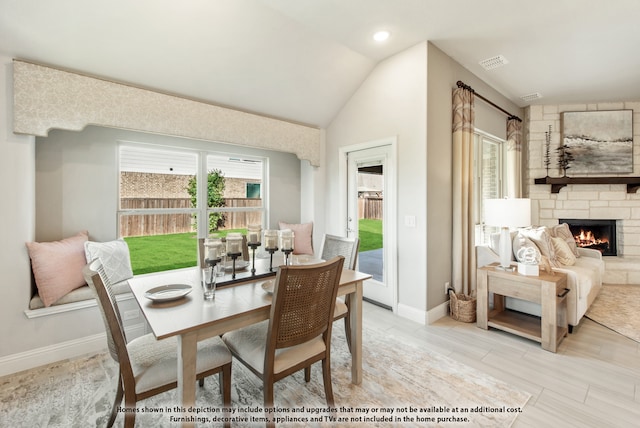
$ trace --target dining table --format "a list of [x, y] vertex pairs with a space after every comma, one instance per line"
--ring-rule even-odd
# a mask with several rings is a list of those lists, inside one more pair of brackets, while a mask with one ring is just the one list
[[[131, 290], [152, 332], [159, 341], [173, 336], [177, 337], [177, 390], [183, 409], [195, 408], [197, 342], [269, 319], [272, 297], [265, 282], [274, 280], [279, 265], [284, 263], [283, 258], [275, 259], [255, 259], [257, 275], [244, 275], [241, 280], [229, 281], [231, 273], [217, 279], [221, 285], [216, 291], [214, 300], [205, 300], [201, 283], [201, 269], [195, 267], [135, 276], [128, 280]], [[362, 311], [363, 283], [372, 276], [358, 271], [343, 269], [339, 283], [338, 296], [344, 296], [349, 304], [348, 322], [351, 332], [351, 381], [358, 386], [362, 381]], [[172, 300], [156, 299], [147, 292], [168, 286], [175, 286], [189, 290], [188, 294]], [[189, 422], [183, 422], [183, 426], [194, 426]], [[312, 258], [305, 263], [313, 263]]]

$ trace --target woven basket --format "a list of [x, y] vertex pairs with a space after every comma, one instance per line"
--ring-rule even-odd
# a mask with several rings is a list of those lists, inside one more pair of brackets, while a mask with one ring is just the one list
[[460, 293], [456, 293], [451, 289], [449, 290], [450, 300], [450, 313], [452, 319], [463, 322], [471, 323], [476, 321], [476, 314], [477, 298]]

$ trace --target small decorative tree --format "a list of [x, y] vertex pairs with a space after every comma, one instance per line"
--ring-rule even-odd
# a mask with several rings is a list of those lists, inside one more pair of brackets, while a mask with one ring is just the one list
[[546, 171], [546, 177], [549, 177], [549, 170], [551, 162], [550, 152], [551, 134], [552, 130], [552, 126], [550, 125], [549, 124], [549, 129], [545, 134], [545, 148], [544, 163]]
[[[225, 178], [223, 172], [217, 169], [209, 171], [207, 178], [207, 207], [221, 207], [225, 206], [225, 200], [223, 196], [225, 188]], [[216, 231], [225, 226], [226, 217], [224, 213], [216, 212], [209, 215], [209, 233]], [[187, 190], [191, 198], [191, 203], [193, 207], [197, 207], [197, 187], [196, 176], [190, 178], [187, 186]]]
[[558, 165], [560, 169], [561, 169], [563, 173], [563, 177], [567, 177], [567, 170], [571, 167], [570, 165], [574, 158], [570, 151], [569, 152], [570, 147], [566, 145], [561, 145], [555, 150], [558, 154]]

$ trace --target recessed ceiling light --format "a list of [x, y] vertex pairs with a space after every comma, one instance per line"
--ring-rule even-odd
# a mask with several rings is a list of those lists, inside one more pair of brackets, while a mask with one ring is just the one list
[[382, 30], [375, 32], [373, 36], [373, 39], [378, 42], [382, 42], [386, 40], [390, 37], [390, 32], [386, 30]]

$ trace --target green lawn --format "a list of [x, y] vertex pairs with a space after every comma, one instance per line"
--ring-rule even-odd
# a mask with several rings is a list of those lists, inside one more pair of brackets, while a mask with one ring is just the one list
[[[124, 238], [129, 247], [133, 273], [138, 274], [148, 273], [197, 266], [197, 242], [196, 233], [191, 233], [173, 234]], [[361, 219], [359, 223], [360, 251], [365, 251], [382, 248], [382, 220]], [[222, 238], [231, 232], [247, 233], [245, 229], [237, 229], [218, 232]]]
[[360, 245], [359, 250], [360, 252], [378, 249], [383, 247], [382, 220], [368, 219], [359, 219], [359, 231]]
[[[124, 238], [129, 247], [133, 274], [139, 274], [169, 270], [195, 266], [197, 265], [197, 243], [196, 232], [191, 233], [173, 234], [151, 236], [129, 237]], [[246, 229], [238, 229], [236, 230], [228, 230], [217, 232], [222, 238], [231, 232], [237, 232], [246, 233]]]

